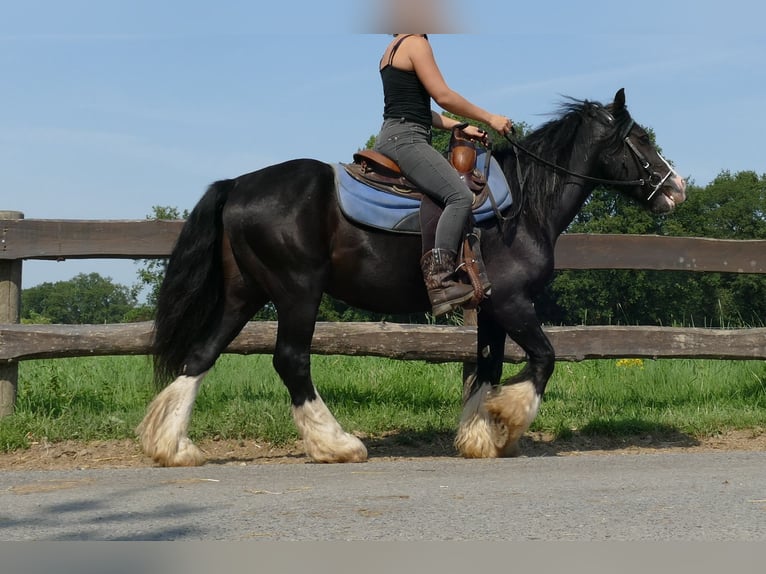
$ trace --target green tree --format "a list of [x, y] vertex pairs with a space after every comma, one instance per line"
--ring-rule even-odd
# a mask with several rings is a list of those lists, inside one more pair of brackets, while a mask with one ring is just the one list
[[[137, 263], [141, 265], [137, 273], [140, 282], [134, 287], [139, 291], [146, 290], [146, 312], [149, 316], [153, 315], [153, 311], [156, 307], [160, 286], [164, 277], [167, 265], [167, 258], [160, 259], [151, 259], [139, 260]], [[179, 220], [186, 219], [189, 214], [189, 210], [180, 211], [177, 207], [165, 206], [153, 206], [151, 214], [145, 218], [149, 220]]]
[[135, 290], [112, 282], [110, 278], [105, 278], [97, 273], [86, 274], [82, 273], [70, 280], [42, 284], [22, 291], [22, 319], [26, 322], [48, 322], [60, 324], [99, 324], [124, 322], [135, 311], [137, 304], [137, 295]]
[[[692, 188], [687, 200], [678, 211], [677, 217], [669, 217], [665, 225], [673, 235], [700, 236], [721, 239], [745, 240], [750, 239], [766, 239], [766, 174], [759, 176], [753, 171], [743, 171], [733, 174], [729, 171], [723, 171], [705, 188]], [[707, 298], [698, 302], [698, 308], [705, 308], [705, 318], [714, 317], [719, 325], [762, 325], [766, 318], [766, 277], [758, 275], [731, 273], [694, 274], [698, 293], [704, 293]]]
[[732, 174], [728, 171], [722, 171], [706, 188], [691, 187], [687, 200], [673, 216], [667, 220], [666, 226], [670, 234], [685, 236], [702, 236], [721, 239], [766, 239], [766, 174], [759, 176], [754, 171], [744, 171]]
[[[635, 324], [719, 326], [761, 325], [766, 317], [766, 277], [761, 275], [617, 270], [559, 271], [552, 284], [537, 302], [537, 307], [546, 322], [570, 324]], [[735, 174], [725, 171], [704, 189], [691, 185], [688, 189], [688, 200], [669, 216], [656, 217], [615, 193], [597, 190], [570, 227], [568, 232], [601, 233], [628, 233], [737, 239], [766, 239], [766, 177], [748, 171]]]

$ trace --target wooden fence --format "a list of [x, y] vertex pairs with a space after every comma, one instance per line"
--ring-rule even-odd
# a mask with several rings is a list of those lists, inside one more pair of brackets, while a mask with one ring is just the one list
[[[0, 417], [13, 411], [18, 381], [18, 362], [26, 359], [103, 355], [148, 354], [151, 323], [91, 326], [19, 325], [22, 263], [23, 259], [54, 260], [89, 258], [138, 259], [167, 257], [183, 223], [179, 221], [26, 220], [19, 212], [0, 212]], [[556, 248], [556, 269], [635, 269], [766, 274], [766, 240], [740, 241], [650, 236], [567, 234], [561, 237]], [[766, 359], [766, 328], [732, 330], [646, 327], [554, 327], [546, 329], [560, 360], [633, 357], [668, 358]], [[319, 323], [311, 349], [318, 354], [369, 355], [435, 361], [471, 361], [475, 352], [475, 328], [379, 323]], [[277, 325], [269, 323], [250, 323], [226, 351], [234, 353], [272, 353]], [[524, 359], [522, 351], [509, 340], [505, 359], [518, 362]]]

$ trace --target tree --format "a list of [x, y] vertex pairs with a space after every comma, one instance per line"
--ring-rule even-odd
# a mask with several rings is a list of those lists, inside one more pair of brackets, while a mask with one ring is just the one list
[[668, 231], [674, 235], [699, 236], [723, 239], [766, 239], [766, 174], [759, 177], [754, 171], [744, 171], [732, 174], [728, 171], [723, 171], [705, 188], [694, 187], [689, 191], [687, 200], [667, 224]]
[[137, 294], [135, 290], [112, 282], [110, 278], [105, 278], [97, 273], [84, 274], [80, 273], [71, 280], [42, 284], [22, 291], [22, 319], [26, 322], [69, 324], [100, 324], [124, 322], [135, 312], [137, 303]]
[[[607, 324], [612, 323], [669, 325], [730, 326], [761, 325], [766, 317], [766, 277], [761, 275], [617, 270], [559, 271], [552, 284], [537, 302], [537, 309], [546, 322], [557, 324]], [[734, 174], [724, 171], [706, 188], [688, 186], [688, 200], [669, 216], [658, 217], [648, 213], [639, 206], [611, 192], [597, 190], [570, 227], [569, 232], [598, 233], [627, 233], [706, 237], [725, 239], [766, 239], [766, 177], [747, 171]]]
[[[137, 271], [139, 283], [134, 287], [139, 290], [147, 289], [146, 303], [149, 315], [153, 315], [153, 311], [156, 307], [160, 286], [164, 277], [168, 259], [150, 259], [137, 261], [142, 267]], [[149, 220], [179, 220], [186, 219], [190, 213], [187, 209], [182, 212], [176, 207], [164, 206], [153, 206], [151, 214], [145, 218]]]
[[[673, 235], [700, 236], [722, 239], [766, 239], [766, 174], [759, 176], [753, 171], [742, 171], [734, 174], [724, 170], [706, 188], [692, 188], [688, 199], [678, 211], [677, 217], [668, 218], [666, 226]], [[697, 304], [706, 309], [706, 317], [714, 317], [719, 325], [762, 325], [766, 317], [766, 277], [759, 275], [728, 273], [708, 273], [695, 276], [699, 293], [704, 293], [706, 298]]]

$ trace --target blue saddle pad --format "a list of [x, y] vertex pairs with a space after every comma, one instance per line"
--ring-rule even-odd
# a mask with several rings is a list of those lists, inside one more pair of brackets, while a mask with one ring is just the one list
[[[334, 164], [337, 186], [337, 193], [341, 210], [347, 218], [358, 223], [375, 228], [394, 232], [420, 234], [419, 214], [420, 200], [381, 191], [367, 185], [353, 178], [345, 169], [342, 164]], [[512, 199], [508, 183], [497, 161], [491, 157], [488, 184], [500, 211], [512, 206]], [[473, 214], [478, 223], [495, 217], [489, 196], [482, 204], [474, 209]], [[477, 158], [477, 169], [483, 173], [487, 153], [481, 152]]]

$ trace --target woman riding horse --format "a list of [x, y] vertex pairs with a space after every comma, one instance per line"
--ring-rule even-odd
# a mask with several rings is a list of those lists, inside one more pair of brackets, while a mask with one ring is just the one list
[[[470, 300], [474, 294], [473, 286], [455, 281], [457, 251], [463, 237], [472, 206], [473, 195], [447, 160], [431, 146], [431, 128], [451, 130], [460, 122], [431, 110], [431, 99], [448, 111], [488, 124], [502, 135], [509, 133], [513, 124], [507, 117], [486, 112], [448, 87], [441, 74], [426, 34], [394, 35], [394, 39], [387, 48], [380, 62], [380, 71], [384, 92], [384, 121], [374, 148], [399, 164], [402, 173], [444, 209], [437, 223], [434, 247], [426, 251], [431, 239], [423, 235], [424, 252], [420, 262], [433, 314], [438, 316], [451, 311]], [[487, 134], [475, 126], [469, 125], [463, 129], [464, 136], [486, 143]]]
[[[192, 211], [171, 254], [158, 299], [153, 346], [157, 381], [169, 385], [153, 400], [138, 430], [145, 453], [164, 466], [201, 465], [205, 456], [187, 436], [194, 401], [207, 372], [257, 311], [271, 301], [277, 312], [279, 325], [272, 363], [289, 392], [293, 417], [309, 457], [320, 462], [356, 462], [368, 459], [363, 441], [343, 429], [319, 395], [310, 372], [311, 343], [323, 292], [358, 308], [390, 314], [423, 312], [430, 308], [419, 265], [422, 247], [419, 236], [360, 226], [345, 217], [339, 203], [336, 172], [332, 164], [301, 158], [212, 184]], [[668, 213], [686, 199], [685, 183], [658, 151], [647, 131], [631, 118], [621, 89], [609, 105], [575, 100], [564, 106], [561, 115], [529, 134], [521, 143], [494, 156], [514, 192], [513, 205], [502, 210], [499, 218], [480, 224], [482, 253], [493, 292], [478, 310], [476, 366], [454, 444], [465, 457], [491, 457], [516, 454], [519, 440], [535, 417], [555, 365], [555, 352], [535, 312], [534, 300], [553, 275], [555, 243], [599, 184], [617, 190], [655, 213]], [[516, 374], [502, 381], [506, 339], [510, 338], [524, 350], [528, 361]]]

